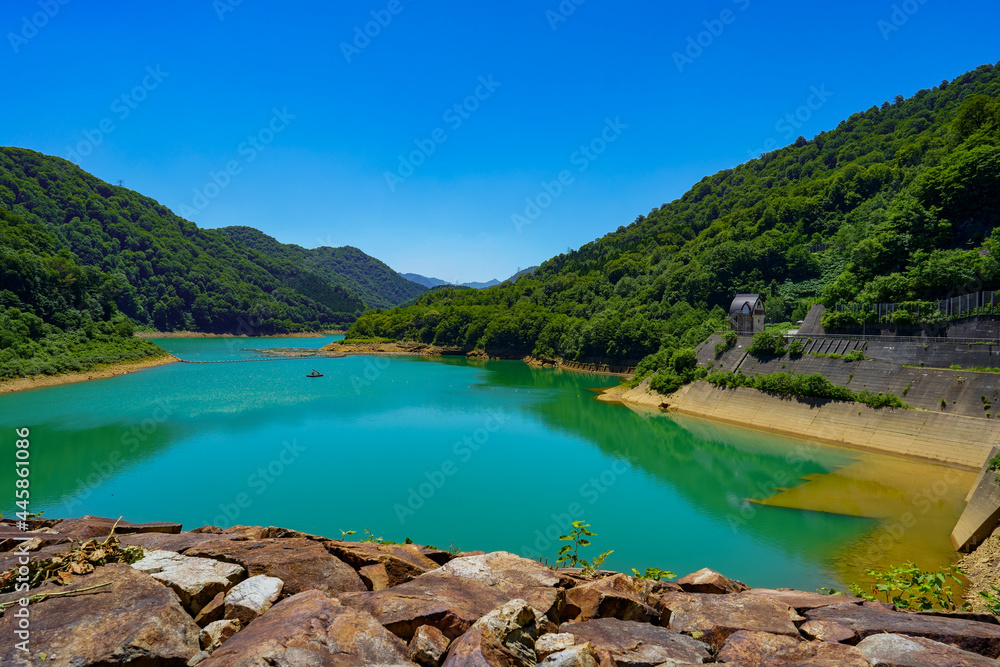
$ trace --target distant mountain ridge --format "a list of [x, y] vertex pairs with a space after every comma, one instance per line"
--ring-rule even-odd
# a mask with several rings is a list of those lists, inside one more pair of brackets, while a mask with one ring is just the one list
[[510, 281], [514, 282], [521, 277], [533, 273], [537, 266], [533, 266], [519, 271], [512, 276], [503, 281], [495, 279], [485, 282], [468, 282], [457, 285], [437, 278], [423, 276], [419, 274], [411, 273], [407, 273], [399, 274], [408, 280], [430, 288], [442, 286], [452, 286], [467, 287], [475, 289], [483, 289], [502, 284], [504, 282]]

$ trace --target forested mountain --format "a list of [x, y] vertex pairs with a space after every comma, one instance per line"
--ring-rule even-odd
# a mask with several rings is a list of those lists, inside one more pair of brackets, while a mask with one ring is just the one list
[[800, 320], [812, 298], [827, 302], [907, 300], [1000, 285], [1000, 238], [994, 230], [1000, 218], [1000, 70], [987, 64], [956, 79], [850, 116], [833, 129], [702, 179], [679, 199], [663, 205], [572, 253], [556, 256], [519, 281], [479, 291], [439, 287], [405, 309], [366, 313], [352, 327], [349, 336], [384, 336], [476, 348], [503, 355], [535, 354], [542, 357], [636, 359], [651, 355], [641, 368], [672, 373], [691, 358], [675, 351], [697, 343], [726, 322], [725, 309], [736, 292], [763, 292], [770, 317]]
[[384, 263], [351, 246], [308, 249], [292, 244], [284, 244], [256, 229], [244, 226], [234, 226], [217, 229], [228, 237], [262, 253], [268, 258], [285, 260], [303, 268], [335, 285], [339, 285], [361, 297], [367, 307], [374, 308], [386, 308], [396, 306], [412, 299], [425, 291], [425, 287], [406, 279]]

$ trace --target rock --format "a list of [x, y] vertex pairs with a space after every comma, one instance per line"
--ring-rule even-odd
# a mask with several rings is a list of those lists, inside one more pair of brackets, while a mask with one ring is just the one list
[[665, 593], [661, 599], [662, 608], [661, 625], [680, 633], [702, 633], [701, 638], [718, 650], [730, 635], [741, 630], [799, 637], [799, 633], [793, 621], [805, 620], [787, 605], [771, 598], [744, 593], [724, 595], [716, 594], [695, 594], [683, 593]]
[[447, 637], [453, 640], [467, 631], [475, 621], [505, 601], [507, 597], [498, 591], [477, 581], [468, 581], [452, 577], [444, 577], [428, 574], [386, 590], [344, 594], [338, 597], [343, 604], [362, 610], [372, 615], [391, 632], [405, 641], [410, 641], [419, 626], [432, 625], [438, 629]]
[[162, 533], [151, 533], [122, 535], [119, 539], [121, 544], [127, 546], [140, 546], [149, 551], [162, 550], [171, 551], [184, 554], [188, 549], [219, 539], [216, 535], [188, 532], [178, 534]]
[[[97, 568], [91, 574], [74, 578], [74, 582], [66, 586], [44, 585], [32, 591], [62, 592], [76, 590], [105, 583], [110, 585], [75, 595], [52, 597], [31, 605], [30, 630], [31, 647], [49, 653], [52, 665], [72, 665], [76, 667], [114, 665], [142, 659], [145, 664], [169, 667], [182, 667], [199, 650], [198, 629], [173, 592], [147, 575], [125, 564], [111, 564]], [[0, 619], [0, 636], [7, 638], [0, 646], [0, 664], [16, 666], [38, 665], [15, 647], [16, 607], [11, 607]]]
[[365, 565], [358, 569], [358, 573], [366, 587], [370, 590], [384, 590], [392, 585], [389, 575], [384, 564], [379, 563], [374, 565]]
[[536, 642], [535, 647], [536, 654], [539, 659], [543, 659], [550, 654], [565, 650], [575, 645], [576, 641], [574, 635], [567, 633], [551, 633], [540, 636]]
[[538, 562], [501, 551], [487, 554], [456, 558], [425, 576], [436, 576], [482, 583], [495, 590], [506, 599], [520, 598], [525, 600], [534, 608], [558, 623], [565, 599], [561, 587], [571, 586], [573, 582]]
[[803, 642], [794, 647], [782, 649], [768, 656], [760, 663], [761, 667], [871, 667], [863, 654], [855, 647], [842, 644], [815, 641], [813, 642]]
[[281, 579], [264, 575], [258, 575], [249, 578], [232, 588], [225, 598], [225, 619], [237, 619], [245, 626], [255, 619], [263, 614], [278, 600], [283, 588], [283, 583]]
[[922, 637], [909, 637], [896, 634], [874, 634], [862, 640], [856, 647], [873, 667], [986, 667], [991, 665], [996, 667], [998, 661]]
[[322, 543], [329, 552], [356, 570], [373, 565], [382, 565], [388, 577], [388, 587], [404, 583], [422, 574], [437, 569], [440, 565], [422, 553], [419, 545], [366, 543], [329, 540]]
[[552, 654], [545, 658], [540, 664], [549, 667], [600, 667], [600, 658], [590, 643], [586, 643], [579, 645], [573, 646]]
[[590, 642], [599, 653], [603, 650], [608, 651], [618, 667], [651, 667], [663, 664], [700, 664], [711, 657], [707, 646], [701, 642], [668, 629], [644, 623], [606, 618], [582, 622], [570, 622], [560, 625], [560, 633], [571, 633], [579, 644]]
[[889, 611], [874, 606], [854, 605], [838, 605], [809, 610], [804, 614], [809, 620], [832, 621], [853, 629], [855, 642], [871, 635], [882, 633], [898, 634], [916, 637], [923, 637], [955, 646], [964, 650], [994, 658], [1000, 655], [1000, 626], [966, 620]]
[[201, 650], [189, 659], [190, 660], [186, 663], [188, 667], [193, 667], [199, 664], [205, 660], [210, 656], [210, 652], [203, 650]]
[[217, 526], [205, 525], [186, 532], [191, 533], [199, 533], [220, 534], [224, 531], [221, 527]]
[[616, 574], [611, 576], [583, 584], [570, 589], [566, 592], [566, 603], [561, 619], [583, 621], [599, 618], [611, 617], [625, 620], [647, 622], [659, 616], [658, 612], [646, 603], [651, 588], [645, 580], [635, 579], [623, 574]]
[[208, 603], [203, 606], [201, 610], [195, 617], [195, 624], [204, 629], [209, 623], [223, 619], [225, 610], [225, 593], [220, 592]]
[[442, 667], [462, 667], [479, 664], [484, 667], [531, 667], [537, 664], [534, 646], [537, 635], [534, 610], [526, 601], [517, 599], [507, 602], [480, 618], [467, 632], [454, 642]]
[[424, 556], [435, 562], [440, 566], [445, 564], [457, 557], [456, 554], [446, 551], [423, 546], [419, 547], [419, 552]]
[[223, 536], [186, 550], [184, 555], [213, 558], [241, 565], [246, 568], [250, 576], [263, 575], [280, 578], [285, 584], [284, 593], [287, 597], [308, 589], [317, 589], [335, 596], [344, 592], [368, 590], [359, 576], [351, 567], [332, 555], [318, 542], [302, 538], [274, 538], [241, 540]]
[[174, 552], [158, 550], [150, 552], [131, 566], [168, 586], [178, 595], [182, 604], [192, 616], [197, 616], [204, 606], [220, 593], [226, 592], [234, 585], [245, 578], [246, 573], [242, 566], [206, 558], [187, 557]]
[[747, 586], [741, 582], [730, 579], [719, 573], [707, 567], [678, 579], [677, 583], [685, 592], [712, 594], [718, 594], [737, 593], [748, 590]]
[[281, 600], [267, 613], [231, 638], [202, 663], [203, 667], [302, 667], [313, 666], [332, 667], [377, 666], [381, 667], [414, 666], [407, 658], [406, 645], [383, 628], [369, 615], [338, 603], [318, 590], [309, 590]]
[[113, 527], [116, 534], [170, 533], [176, 534], [181, 532], [182, 525], [177, 523], [162, 522], [141, 524], [135, 524], [125, 521], [117, 521], [117, 526], [115, 519], [87, 515], [76, 519], [66, 519], [56, 524], [56, 531], [70, 540], [83, 541], [94, 539], [104, 539], [110, 535]]
[[418, 628], [408, 646], [408, 656], [410, 660], [425, 667], [437, 667], [440, 663], [442, 657], [447, 650], [450, 643], [449, 639], [439, 630], [433, 626], [423, 625]]
[[202, 649], [210, 653], [220, 647], [224, 642], [242, 629], [240, 621], [233, 619], [214, 621], [201, 630], [199, 638]]
[[786, 604], [801, 613], [809, 609], [826, 606], [846, 604], [860, 604], [865, 601], [861, 598], [837, 595], [826, 595], [784, 588], [779, 589], [750, 589], [748, 593], [775, 599]]
[[839, 623], [831, 621], [813, 621], [804, 622], [799, 628], [801, 634], [808, 639], [822, 641], [828, 641], [838, 643], [846, 642], [854, 638], [854, 630]]
[[741, 667], [760, 667], [765, 657], [782, 649], [797, 646], [800, 642], [800, 638], [761, 632], [741, 630], [729, 636], [718, 653], [717, 658], [720, 662], [737, 664]]

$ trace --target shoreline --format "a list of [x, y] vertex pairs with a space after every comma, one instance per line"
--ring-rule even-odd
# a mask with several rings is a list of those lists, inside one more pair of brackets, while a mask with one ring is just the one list
[[177, 362], [180, 360], [169, 353], [154, 358], [135, 361], [100, 365], [90, 370], [56, 375], [41, 375], [24, 378], [16, 378], [0, 382], [0, 394], [11, 393], [41, 388], [110, 378], [139, 371], [144, 369]]
[[1000, 427], [997, 422], [918, 410], [877, 410], [861, 404], [841, 402], [814, 403], [779, 398], [748, 388], [722, 389], [700, 382], [685, 386], [668, 396], [648, 391], [648, 379], [632, 389], [620, 385], [609, 388], [597, 396], [598, 400], [652, 408], [748, 429], [854, 449], [881, 452], [951, 467], [979, 471], [989, 453], [990, 443], [1000, 440]]
[[339, 330], [323, 330], [316, 332], [302, 332], [262, 335], [258, 336], [243, 334], [221, 334], [185, 331], [173, 332], [156, 332], [142, 331], [134, 333], [135, 337], [147, 339], [160, 338], [319, 338], [329, 335], [340, 335], [346, 332]]

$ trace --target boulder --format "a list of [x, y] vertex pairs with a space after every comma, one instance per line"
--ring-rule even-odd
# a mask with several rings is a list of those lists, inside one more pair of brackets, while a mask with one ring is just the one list
[[562, 620], [571, 620], [584, 621], [599, 618], [611, 617], [625, 620], [647, 622], [659, 617], [658, 612], [646, 603], [652, 587], [645, 584], [652, 582], [630, 577], [624, 574], [616, 574], [611, 576], [582, 584], [570, 589], [565, 593], [566, 603], [562, 615]]
[[796, 637], [760, 632], [741, 630], [734, 633], [727, 638], [716, 657], [720, 662], [737, 664], [741, 667], [760, 667], [766, 657], [782, 649], [793, 647], [799, 644], [801, 640]]
[[366, 565], [359, 568], [358, 573], [361, 579], [368, 589], [377, 591], [389, 588], [392, 584], [389, 574], [386, 569], [385, 565], [380, 563], [372, 565]]
[[874, 606], [858, 605], [838, 605], [809, 610], [804, 615], [810, 620], [833, 621], [851, 629], [854, 633], [853, 643], [875, 634], [884, 633], [905, 635], [913, 637], [923, 637], [955, 646], [964, 650], [994, 658], [1000, 655], [1000, 626], [967, 620], [890, 611]]
[[534, 646], [537, 635], [534, 610], [526, 601], [517, 599], [506, 602], [477, 620], [469, 630], [452, 644], [442, 667], [462, 667], [475, 665], [485, 667], [533, 667], [537, 662]]
[[407, 657], [406, 645], [379, 625], [377, 621], [367, 614], [342, 605], [318, 590], [309, 590], [281, 600], [267, 613], [231, 638], [202, 663], [202, 667], [303, 667], [307, 666], [338, 667], [373, 666], [385, 667], [414, 666]]
[[540, 664], [549, 667], [600, 667], [600, 658], [594, 648], [590, 643], [585, 643], [567, 648], [552, 654], [545, 658]]
[[748, 590], [747, 586], [741, 582], [730, 579], [719, 573], [708, 568], [704, 568], [679, 579], [677, 583], [681, 589], [687, 592], [710, 594], [718, 594], [737, 593]]
[[570, 648], [576, 644], [576, 639], [572, 634], [566, 633], [548, 633], [540, 636], [536, 642], [535, 647], [536, 654], [539, 659], [543, 659], [549, 655]]
[[223, 619], [225, 610], [225, 593], [220, 592], [209, 602], [203, 606], [201, 610], [195, 617], [195, 624], [204, 629], [209, 623]]
[[329, 552], [356, 570], [373, 565], [382, 565], [388, 577], [388, 587], [403, 583], [429, 571], [437, 569], [440, 565], [422, 553], [422, 548], [412, 544], [386, 544], [353, 542], [329, 540], [323, 543]]
[[820, 621], [812, 620], [806, 622], [799, 626], [800, 634], [810, 640], [827, 641], [838, 643], [846, 642], [854, 638], [854, 630], [839, 623], [831, 621]]
[[82, 541], [93, 539], [103, 539], [109, 536], [113, 527], [116, 534], [130, 534], [163, 533], [177, 534], [181, 532], [182, 525], [177, 523], [161, 522], [140, 524], [136, 524], [125, 521], [117, 521], [117, 526], [115, 519], [87, 515], [76, 519], [66, 519], [56, 524], [55, 529], [69, 540]]
[[794, 647], [782, 649], [766, 657], [760, 665], [766, 667], [871, 667], [863, 654], [855, 647], [843, 644], [813, 641], [815, 642], [803, 642]]
[[425, 667], [437, 667], [448, 648], [450, 643], [449, 639], [439, 630], [433, 626], [423, 625], [418, 628], [408, 646], [408, 656], [410, 660]]
[[838, 595], [825, 595], [818, 593], [801, 591], [793, 589], [782, 588], [778, 589], [755, 589], [748, 590], [750, 594], [773, 598], [784, 603], [801, 613], [809, 609], [833, 605], [850, 604], [860, 604], [865, 601], [861, 598]]
[[744, 592], [725, 595], [713, 594], [665, 593], [661, 598], [661, 624], [679, 633], [701, 633], [699, 637], [718, 650], [730, 635], [741, 630], [799, 637], [794, 621], [805, 620], [786, 604], [773, 599]]
[[560, 633], [572, 634], [578, 644], [590, 642], [599, 653], [603, 650], [608, 651], [618, 667], [652, 667], [663, 664], [701, 664], [710, 658], [709, 647], [697, 640], [665, 628], [643, 623], [606, 618], [582, 622], [568, 622], [559, 626]]
[[391, 632], [405, 641], [410, 641], [419, 626], [432, 625], [438, 629], [447, 637], [453, 640], [467, 631], [475, 621], [508, 599], [502, 593], [478, 581], [468, 581], [452, 577], [444, 577], [428, 574], [386, 590], [345, 594], [338, 596], [342, 603], [369, 613]]
[[185, 555], [211, 558], [241, 565], [246, 568], [250, 576], [263, 575], [280, 578], [285, 584], [284, 593], [287, 597], [308, 589], [317, 589], [335, 596], [344, 592], [368, 590], [359, 576], [351, 567], [332, 555], [318, 542], [303, 538], [232, 539], [224, 535], [212, 541], [201, 544], [185, 551]]
[[182, 604], [192, 616], [197, 616], [204, 606], [220, 593], [226, 592], [246, 576], [245, 568], [236, 564], [221, 562], [213, 559], [188, 557], [174, 552], [158, 550], [146, 553], [144, 557], [131, 565], [136, 569], [150, 575], [173, 590], [180, 599]]
[[183, 667], [199, 649], [198, 629], [173, 592], [147, 575], [125, 564], [110, 564], [96, 568], [90, 575], [75, 577], [73, 583], [65, 586], [43, 585], [32, 592], [62, 592], [77, 590], [106, 583], [110, 584], [75, 595], [62, 595], [31, 604], [30, 635], [32, 651], [29, 655], [15, 647], [16, 607], [9, 608], [0, 620], [0, 635], [7, 638], [0, 646], [0, 664], [15, 666], [37, 665], [42, 663], [26, 657], [42, 650], [50, 655], [45, 665], [101, 666], [132, 662], [169, 667]]
[[857, 643], [857, 648], [873, 667], [980, 667], [997, 666], [997, 661], [978, 654], [965, 651], [958, 648], [922, 637], [911, 637], [895, 634], [874, 634]]
[[245, 626], [253, 620], [266, 612], [279, 598], [283, 588], [283, 583], [281, 579], [264, 575], [258, 575], [249, 578], [233, 587], [225, 597], [225, 619], [235, 619]]
[[217, 535], [187, 532], [177, 534], [167, 533], [152, 533], [130, 534], [120, 536], [119, 540], [122, 545], [129, 546], [140, 546], [149, 551], [162, 550], [171, 551], [184, 554], [190, 548], [218, 539]]
[[227, 640], [242, 629], [240, 621], [233, 619], [214, 621], [202, 629], [199, 636], [201, 647], [204, 651], [211, 653], [218, 648]]

